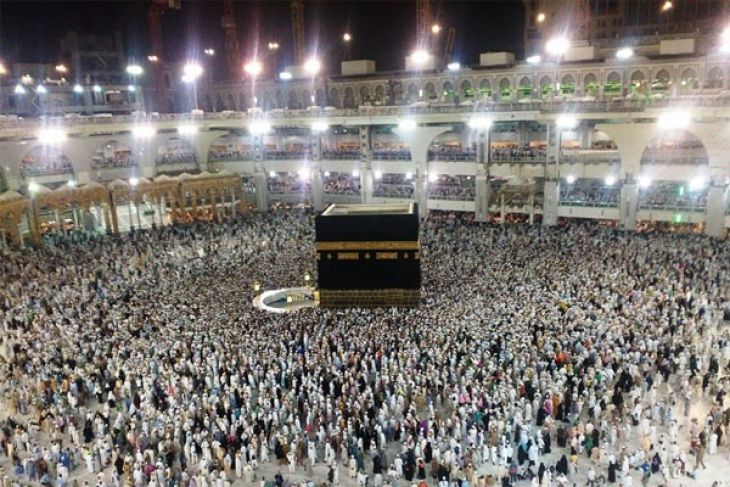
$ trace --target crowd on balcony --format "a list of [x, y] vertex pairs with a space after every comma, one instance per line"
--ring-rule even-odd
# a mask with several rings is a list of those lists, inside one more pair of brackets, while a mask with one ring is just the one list
[[544, 146], [534, 147], [528, 145], [520, 146], [515, 144], [496, 147], [492, 147], [491, 150], [490, 159], [495, 162], [508, 162], [513, 161], [517, 162], [526, 160], [531, 161], [544, 160], [546, 156], [546, 149]]
[[250, 160], [253, 158], [253, 153], [249, 148], [243, 147], [214, 147], [209, 150], [208, 157], [208, 162], [226, 162]]
[[402, 174], [383, 174], [382, 177], [374, 181], [373, 192], [373, 197], [402, 198], [412, 198], [414, 194], [414, 186], [413, 181]]
[[311, 183], [306, 179], [295, 173], [275, 173], [273, 176], [269, 175], [267, 182], [268, 192], [275, 194], [292, 194], [311, 193]]
[[282, 160], [305, 159], [309, 158], [310, 150], [308, 146], [302, 146], [298, 145], [296, 146], [292, 146], [281, 150], [268, 148], [264, 150], [264, 160]]
[[702, 143], [698, 139], [690, 138], [674, 140], [670, 138], [661, 140], [648, 146], [642, 155], [641, 164], [675, 164], [700, 165], [708, 163], [708, 157], [705, 149]]
[[181, 148], [179, 149], [169, 150], [159, 153], [155, 159], [155, 163], [158, 165], [193, 164], [197, 162], [195, 152], [191, 149]]
[[344, 173], [332, 172], [334, 173], [325, 174], [323, 180], [323, 191], [325, 194], [346, 195], [360, 195], [360, 179], [349, 173]]
[[322, 152], [322, 159], [337, 160], [357, 160], [361, 158], [361, 153], [359, 149], [354, 148], [338, 148], [334, 149], [324, 149]]
[[444, 145], [437, 148], [431, 148], [428, 152], [428, 161], [476, 161], [476, 148], [471, 148], [463, 149], [460, 147], [453, 147]]
[[410, 160], [411, 158], [410, 150], [406, 147], [402, 146], [390, 146], [377, 144], [372, 147], [371, 156], [373, 160]]
[[32, 152], [24, 157], [21, 162], [20, 169], [21, 176], [25, 177], [32, 176], [40, 176], [60, 174], [73, 174], [73, 167], [71, 161], [64, 153], [52, 148], [43, 148]]
[[427, 187], [428, 198], [435, 199], [473, 201], [475, 198], [475, 188], [474, 179], [470, 176], [461, 176], [439, 175], [435, 181], [429, 181]]
[[671, 182], [654, 182], [649, 187], [640, 189], [639, 198], [639, 207], [649, 209], [680, 209], [687, 210], [689, 209], [702, 210], [707, 206], [708, 188], [703, 188], [702, 190], [692, 191], [687, 185]]
[[615, 184], [608, 187], [603, 180], [589, 179], [579, 179], [571, 184], [565, 183], [560, 185], [560, 196], [561, 204], [588, 206], [617, 207], [620, 201], [620, 187]]
[[137, 166], [137, 162], [130, 151], [116, 151], [109, 155], [99, 154], [92, 157], [91, 165], [93, 169], [114, 169], [135, 167]]

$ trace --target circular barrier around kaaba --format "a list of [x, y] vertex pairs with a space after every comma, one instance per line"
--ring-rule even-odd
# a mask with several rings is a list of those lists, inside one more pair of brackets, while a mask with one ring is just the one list
[[297, 311], [301, 309], [318, 306], [318, 294], [312, 287], [294, 287], [265, 291], [256, 297], [253, 302], [254, 306], [265, 311], [275, 313], [284, 313]]

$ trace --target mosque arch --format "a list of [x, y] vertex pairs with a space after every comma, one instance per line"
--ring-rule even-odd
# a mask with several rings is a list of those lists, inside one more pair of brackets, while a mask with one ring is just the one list
[[464, 80], [461, 84], [461, 95], [466, 98], [474, 97], [473, 96], [474, 94], [471, 83], [469, 80]]
[[344, 108], [355, 108], [355, 102], [354, 91], [352, 87], [348, 87], [345, 89], [344, 96]]
[[490, 96], [492, 92], [491, 88], [491, 84], [489, 80], [487, 79], [483, 79], [480, 81], [479, 88], [479, 94], [486, 97]]
[[432, 82], [428, 82], [425, 86], [424, 91], [426, 99], [429, 100], [436, 99], [437, 97], [436, 90], [434, 85]]
[[333, 106], [339, 108], [341, 107], [339, 93], [337, 89], [333, 87], [330, 90], [329, 103]]
[[508, 100], [512, 98], [512, 84], [509, 78], [502, 78], [499, 83], [500, 95], [501, 100]]
[[641, 166], [650, 165], [685, 165], [694, 166], [707, 165], [709, 160], [706, 148], [700, 138], [690, 131], [683, 129], [669, 129], [661, 132], [652, 138], [643, 151], [640, 164]]
[[277, 90], [275, 94], [275, 100], [276, 108], [281, 109], [285, 108], [285, 104], [284, 97], [283, 93], [279, 90]]
[[680, 92], [684, 93], [688, 93], [693, 91], [699, 88], [699, 81], [695, 70], [691, 68], [686, 68], [688, 69], [683, 70], [680, 77]]
[[375, 99], [376, 101], [381, 103], [385, 101], [385, 90], [384, 86], [380, 84], [376, 86], [375, 91]]
[[112, 169], [137, 167], [138, 163], [131, 148], [115, 140], [110, 140], [98, 146], [93, 153], [91, 161], [91, 168], [96, 170], [103, 169]]
[[27, 151], [21, 160], [20, 165], [20, 173], [22, 177], [43, 176], [74, 174], [73, 164], [60, 147], [56, 145], [39, 145], [31, 148]]
[[231, 132], [222, 135], [216, 139], [210, 144], [207, 155], [209, 162], [235, 161], [248, 160], [252, 159], [252, 146], [250, 137], [236, 132]]
[[708, 74], [708, 78], [705, 84], [706, 88], [723, 88], [724, 84], [724, 76], [722, 68], [718, 67], [714, 67], [709, 70]]
[[237, 109], [235, 101], [233, 94], [229, 93], [227, 97], [227, 109], [229, 110], [236, 111]]
[[583, 86], [584, 94], [590, 96], [597, 96], [599, 89], [598, 82], [596, 74], [592, 73], [587, 73], [583, 78]]
[[157, 166], [172, 165], [177, 165], [179, 164], [191, 166], [197, 166], [197, 158], [195, 150], [191, 143], [184, 138], [175, 136], [169, 138], [160, 146], [159, 146], [155, 155], [155, 163]]

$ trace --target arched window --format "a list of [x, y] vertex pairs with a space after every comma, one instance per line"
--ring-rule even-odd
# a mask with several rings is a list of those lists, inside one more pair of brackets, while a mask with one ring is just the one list
[[482, 79], [480, 83], [479, 88], [479, 94], [484, 97], [488, 97], [491, 96], [492, 91], [490, 82], [486, 79]]
[[341, 107], [340, 103], [339, 94], [338, 90], [335, 88], [331, 88], [330, 93], [330, 98], [329, 103], [333, 106], [339, 108]]
[[284, 97], [283, 93], [279, 90], [278, 89], [275, 95], [275, 100], [276, 108], [281, 109], [285, 108], [285, 104]]
[[657, 91], [660, 92], [665, 91], [669, 88], [670, 76], [669, 72], [665, 69], [661, 69], [656, 73], [651, 87], [653, 91]]
[[316, 90], [315, 97], [316, 105], [322, 108], [325, 104], [325, 97], [324, 90], [320, 88]]
[[552, 79], [548, 76], [542, 76], [540, 80], [540, 90], [542, 97], [546, 97], [551, 95], [553, 91], [553, 83]]
[[719, 67], [714, 67], [709, 70], [708, 75], [708, 79], [706, 83], [706, 88], [723, 88], [723, 78], [724, 78], [722, 69]]
[[381, 85], [377, 85], [375, 89], [375, 100], [380, 103], [383, 103], [385, 100], [385, 88]]
[[226, 110], [224, 101], [220, 94], [216, 96], [216, 111], [220, 112]]
[[227, 109], [230, 110], [234, 111], [237, 109], [236, 106], [235, 100], [233, 95], [229, 93], [227, 97]]
[[450, 99], [454, 96], [454, 90], [453, 86], [451, 82], [448, 81], [443, 84], [443, 94], [445, 98]]
[[415, 84], [413, 83], [412, 83], [408, 85], [407, 92], [407, 101], [408, 103], [412, 103], [416, 101], [418, 96], [418, 90]]
[[345, 90], [344, 99], [344, 108], [354, 108], [355, 106], [355, 101], [354, 92], [352, 88], [348, 86]]
[[474, 96], [474, 92], [473, 92], [471, 84], [468, 80], [464, 80], [461, 84], [461, 92], [462, 96], [466, 98], [470, 98]]
[[561, 83], [560, 90], [561, 88], [561, 93], [566, 94], [573, 94], [575, 91], [575, 81], [572, 75], [567, 74], [562, 77]]
[[503, 100], [510, 100], [512, 97], [512, 86], [511, 81], [507, 78], [502, 78], [499, 83], [500, 93], [500, 98]]
[[208, 152], [208, 162], [238, 161], [249, 160], [253, 157], [251, 141], [249, 137], [245, 137], [237, 133], [230, 133], [216, 139], [211, 145]]
[[288, 93], [288, 108], [291, 109], [298, 109], [299, 105], [296, 92], [293, 90]]
[[598, 93], [598, 86], [597, 79], [596, 75], [592, 73], [589, 73], [584, 76], [583, 80], [584, 86], [584, 93], [589, 96], [596, 96]]
[[532, 94], [532, 83], [530, 79], [526, 76], [521, 78], [519, 82], [519, 93], [521, 98], [529, 98]]
[[604, 94], [611, 95], [616, 95], [621, 93], [622, 86], [621, 75], [616, 72], [612, 72], [608, 75], [604, 89]]
[[680, 78], [680, 92], [687, 93], [699, 88], [699, 82], [696, 73], [694, 69], [688, 68], [683, 71]]
[[365, 104], [370, 102], [370, 99], [369, 90], [367, 86], [362, 86], [359, 91], [360, 97], [360, 104]]
[[425, 86], [425, 97], [429, 100], [437, 99], [438, 98], [436, 92], [435, 86], [432, 82], [428, 82]]

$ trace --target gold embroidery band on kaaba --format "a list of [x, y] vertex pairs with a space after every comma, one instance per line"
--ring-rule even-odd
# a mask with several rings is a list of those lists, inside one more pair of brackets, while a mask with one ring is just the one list
[[357, 252], [338, 252], [337, 255], [337, 260], [358, 260], [359, 258], [359, 253]]
[[343, 251], [366, 250], [413, 250], [415, 251], [420, 250], [420, 241], [337, 241], [335, 242], [316, 242], [316, 251]]
[[398, 258], [398, 252], [376, 252], [376, 260], [397, 260]]

